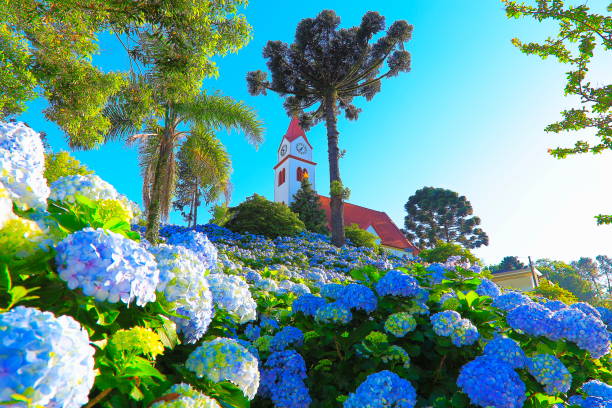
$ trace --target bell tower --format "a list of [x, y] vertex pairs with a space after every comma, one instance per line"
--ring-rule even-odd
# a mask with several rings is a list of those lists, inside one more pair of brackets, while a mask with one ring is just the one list
[[310, 182], [315, 190], [315, 171], [316, 163], [312, 161], [312, 157], [313, 149], [306, 136], [304, 130], [300, 127], [298, 118], [294, 116], [291, 121], [288, 130], [282, 139], [278, 150], [277, 163], [274, 169], [275, 174], [274, 187], [274, 202], [283, 202], [288, 205], [293, 201], [293, 197], [301, 187], [301, 182], [304, 177], [308, 177]]

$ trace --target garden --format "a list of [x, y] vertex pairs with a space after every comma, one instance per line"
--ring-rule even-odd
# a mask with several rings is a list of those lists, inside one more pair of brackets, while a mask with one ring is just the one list
[[[358, 26], [343, 29], [335, 12], [327, 9], [298, 23], [293, 45], [271, 40], [263, 49], [269, 72], [248, 71], [246, 85], [253, 96], [274, 92], [283, 97], [284, 107], [306, 129], [324, 122], [329, 152], [330, 224], [306, 175], [291, 207], [255, 194], [235, 207], [229, 207], [231, 160], [217, 133], [224, 129], [239, 132], [255, 147], [263, 142], [263, 124], [253, 109], [229, 97], [202, 89], [203, 80], [219, 74], [214, 57], [239, 51], [250, 40], [251, 28], [239, 12], [246, 0], [133, 2], [96, 0], [86, 2], [22, 0], [0, 4], [0, 338], [0, 405], [18, 408], [59, 407], [236, 408], [612, 408], [612, 310], [603, 291], [587, 303], [549, 282], [533, 293], [503, 288], [494, 283], [492, 273], [469, 250], [489, 243], [466, 198], [446, 189], [426, 187], [408, 200], [405, 236], [421, 245], [421, 258], [385, 249], [372, 234], [356, 225], [344, 225], [343, 206], [351, 192], [340, 180], [338, 115], [355, 121], [361, 112], [352, 99], [371, 100], [389, 78], [410, 72], [411, 57], [404, 46], [412, 37], [412, 26], [402, 19], [387, 26], [379, 12], [366, 12]], [[551, 126], [550, 131], [596, 128], [601, 144], [551, 151], [559, 157], [609, 148], [610, 86], [596, 89], [582, 83], [598, 34], [609, 51], [611, 18], [588, 13], [589, 7], [565, 8], [560, 0], [542, 0], [534, 8], [503, 0], [508, 17], [552, 18], [561, 22], [560, 41], [544, 45], [515, 43], [525, 54], [551, 55], [580, 69], [568, 78], [567, 93], [582, 94], [593, 111], [564, 111], [564, 121]], [[71, 149], [88, 150], [113, 140], [139, 145], [143, 208], [66, 152], [52, 152], [44, 131], [17, 120], [29, 101], [46, 98], [45, 118], [60, 128]], [[130, 72], [105, 72], [93, 63], [99, 32], [115, 34], [130, 62]], [[458, 225], [442, 240], [422, 225], [451, 219]], [[198, 223], [198, 207], [212, 206], [211, 223]], [[565, 41], [580, 41], [579, 58], [570, 58]], [[168, 223], [171, 210], [180, 211], [188, 226]], [[553, 278], [563, 272], [558, 263], [541, 264]], [[522, 270], [519, 260], [508, 257], [501, 263]], [[610, 223], [610, 216], [599, 215], [599, 224]]]

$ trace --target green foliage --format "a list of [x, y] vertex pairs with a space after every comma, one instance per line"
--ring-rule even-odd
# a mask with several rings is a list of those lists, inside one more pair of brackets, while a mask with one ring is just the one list
[[345, 235], [348, 240], [355, 245], [359, 247], [377, 248], [377, 243], [378, 237], [375, 235], [367, 231], [362, 229], [356, 224], [353, 224], [345, 227]]
[[411, 196], [405, 205], [406, 214], [405, 221], [405, 232], [407, 237], [416, 245], [423, 249], [435, 247], [437, 241], [443, 241], [449, 243], [455, 242], [467, 248], [477, 248], [483, 245], [488, 245], [489, 239], [487, 234], [478, 226], [481, 222], [479, 217], [471, 216], [473, 212], [471, 204], [465, 196], [460, 196], [455, 192], [442, 188], [424, 187]]
[[[403, 46], [412, 36], [412, 26], [403, 20], [395, 21], [384, 34], [380, 35], [386, 27], [384, 17], [376, 12], [369, 11], [363, 16], [360, 26], [340, 30], [340, 19], [333, 10], [324, 10], [315, 18], [304, 19], [297, 25], [294, 44], [287, 44], [280, 41], [269, 41], [263, 50], [272, 79], [268, 81], [266, 72], [254, 71], [247, 73], [248, 90], [253, 96], [273, 91], [285, 98], [285, 107], [290, 117], [301, 113], [300, 122], [306, 129], [323, 120], [326, 124], [329, 150], [331, 206], [331, 224], [332, 242], [337, 246], [344, 245], [344, 221], [342, 217], [342, 197], [349, 193], [342, 186], [338, 162], [341, 155], [338, 145], [337, 115], [343, 110], [348, 120], [356, 120], [361, 110], [353, 104], [354, 97], [363, 96], [369, 101], [380, 91], [382, 79], [410, 71], [410, 55]], [[385, 67], [387, 72], [380, 72]], [[316, 105], [314, 109], [306, 111]]]
[[89, 170], [86, 166], [65, 151], [61, 151], [57, 153], [45, 153], [45, 170], [44, 175], [49, 185], [61, 177], [72, 175], [82, 175], [93, 174], [93, 171]]
[[595, 289], [590, 281], [581, 277], [574, 267], [563, 262], [545, 259], [540, 259], [535, 262], [535, 266], [544, 276], [549, 281], [557, 284], [562, 288], [570, 292], [580, 300], [589, 302], [594, 300], [596, 296]]
[[473, 264], [482, 263], [479, 259], [467, 249], [458, 244], [441, 241], [437, 241], [435, 247], [423, 250], [419, 253], [419, 257], [425, 261], [431, 263], [444, 263], [450, 256], [460, 256], [462, 261], [468, 261]]
[[304, 177], [301, 182], [301, 187], [294, 196], [294, 200], [289, 206], [292, 211], [298, 215], [300, 219], [304, 224], [307, 230], [317, 233], [328, 234], [329, 230], [327, 226], [327, 221], [326, 214], [321, 205], [319, 197], [313, 189], [308, 177]]
[[518, 257], [514, 256], [505, 256], [502, 260], [498, 265], [493, 265], [488, 268], [493, 272], [505, 272], [515, 270], [519, 270], [527, 268], [527, 265], [521, 262]]
[[208, 221], [210, 224], [214, 224], [220, 226], [224, 226], [229, 220], [231, 216], [230, 210], [226, 203], [221, 204], [213, 206], [210, 211], [211, 215], [211, 219]]
[[540, 279], [538, 287], [533, 291], [527, 293], [531, 295], [541, 296], [553, 300], [559, 300], [567, 304], [572, 304], [578, 302], [578, 298], [569, 291], [560, 287], [558, 284], [551, 282], [546, 279]]
[[[555, 133], [578, 131], [588, 129], [594, 130], [599, 141], [594, 143], [584, 140], [576, 141], [573, 147], [560, 147], [549, 149], [549, 153], [557, 158], [565, 158], [570, 155], [589, 153], [597, 154], [612, 148], [612, 128], [610, 124], [612, 117], [612, 84], [592, 83], [588, 78], [591, 63], [597, 47], [602, 51], [612, 51], [612, 37], [611, 33], [612, 16], [592, 12], [589, 5], [566, 6], [562, 0], [539, 0], [535, 7], [509, 0], [502, 0], [505, 5], [508, 17], [517, 18], [528, 16], [540, 22], [549, 21], [558, 23], [558, 32], [541, 43], [524, 43], [515, 37], [511, 42], [527, 55], [536, 55], [543, 59], [551, 56], [557, 59], [560, 63], [569, 65], [570, 69], [566, 74], [567, 81], [564, 90], [564, 95], [577, 95], [582, 105], [578, 108], [570, 108], [561, 112], [562, 120], [547, 126], [544, 131]], [[612, 219], [609, 215], [596, 216], [598, 225], [611, 223]], [[607, 8], [609, 13], [612, 9], [612, 1]]]
[[273, 238], [280, 236], [293, 236], [305, 230], [305, 224], [299, 219], [298, 215], [294, 213], [283, 203], [272, 202], [259, 195], [255, 194], [236, 207], [230, 209], [231, 216], [225, 227], [236, 232], [243, 233], [247, 232]]

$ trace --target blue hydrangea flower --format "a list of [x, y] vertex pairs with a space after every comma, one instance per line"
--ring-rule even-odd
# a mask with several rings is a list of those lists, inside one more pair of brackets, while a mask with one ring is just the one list
[[601, 316], [598, 310], [592, 306], [586, 303], [582, 302], [578, 302], [568, 306], [571, 308], [577, 309], [588, 315], [590, 315], [596, 318], [601, 320]]
[[447, 311], [440, 312], [433, 315], [430, 318], [431, 324], [432, 322], [434, 332], [440, 336], [450, 336], [454, 330], [455, 325], [461, 320], [461, 316], [458, 312], [451, 310], [445, 310]]
[[177, 331], [183, 334], [187, 343], [194, 343], [203, 336], [212, 320], [213, 312], [213, 305], [212, 294], [205, 276], [207, 272], [195, 254], [186, 248], [178, 246], [160, 245], [149, 250], [157, 260], [160, 276], [157, 292], [163, 293], [165, 301], [169, 302], [170, 310], [186, 318], [170, 317], [177, 325]]
[[532, 302], [528, 297], [518, 292], [511, 291], [506, 293], [499, 296], [493, 301], [492, 306], [496, 307], [505, 311], [509, 311], [521, 305], [527, 304]]
[[462, 319], [456, 323], [451, 334], [451, 340], [454, 345], [458, 347], [474, 344], [479, 338], [479, 333], [476, 327], [467, 319]]
[[87, 332], [70, 316], [55, 317], [51, 312], [42, 312], [36, 309], [22, 306], [18, 306], [0, 316], [0, 401], [11, 401], [13, 394], [26, 394], [34, 406], [76, 408], [85, 405], [88, 401], [88, 395], [93, 385], [95, 376], [93, 355], [95, 351], [89, 343]]
[[578, 309], [568, 308], [553, 313], [553, 318], [560, 327], [559, 334], [552, 339], [564, 338], [575, 343], [581, 348], [590, 352], [593, 358], [600, 358], [610, 352], [610, 338], [606, 327], [602, 321], [591, 315], [587, 315]]
[[217, 249], [204, 234], [191, 230], [186, 230], [170, 235], [167, 240], [167, 244], [183, 246], [193, 251], [199, 258], [206, 268], [210, 271], [214, 271], [217, 269], [218, 253]]
[[381, 360], [386, 363], [400, 362], [404, 368], [410, 368], [410, 357], [406, 350], [399, 346], [395, 345], [391, 345], [385, 352], [381, 357]]
[[538, 382], [543, 385], [547, 394], [567, 393], [571, 386], [572, 377], [568, 370], [558, 358], [553, 355], [541, 354], [530, 358], [527, 361], [527, 369], [530, 374], [535, 377]]
[[0, 122], [0, 181], [8, 191], [11, 199], [19, 207], [26, 210], [32, 208], [42, 210], [47, 209], [47, 199], [50, 193], [44, 174], [45, 161], [43, 144], [38, 133], [23, 123]]
[[343, 291], [345, 286], [340, 284], [334, 283], [330, 283], [323, 285], [320, 290], [320, 292], [321, 296], [335, 300], [339, 298]]
[[582, 385], [582, 391], [590, 396], [597, 397], [601, 398], [605, 400], [612, 401], [612, 386], [604, 383], [598, 380], [590, 380]]
[[377, 300], [376, 296], [372, 290], [366, 286], [361, 284], [350, 284], [345, 286], [341, 292], [339, 297], [337, 300], [349, 310], [362, 310], [369, 313], [377, 309]]
[[527, 361], [525, 354], [516, 341], [507, 337], [497, 336], [485, 345], [484, 350], [484, 355], [487, 355], [498, 358], [506, 362], [513, 368], [524, 368]]
[[301, 296], [294, 301], [292, 305], [292, 310], [294, 314], [300, 312], [307, 316], [314, 316], [319, 308], [326, 304], [326, 301], [321, 297], [310, 294], [306, 294]]
[[385, 331], [392, 334], [397, 337], [404, 337], [408, 333], [413, 331], [416, 327], [417, 323], [414, 317], [408, 313], [404, 312], [401, 312], [390, 315], [385, 322], [384, 327]]
[[501, 291], [497, 284], [490, 280], [485, 278], [481, 278], [481, 284], [477, 287], [476, 292], [481, 296], [489, 296], [494, 299], [501, 295]]
[[344, 403], [343, 408], [364, 408], [368, 407], [377, 408], [411, 408], [415, 406], [416, 402], [416, 391], [410, 382], [400, 377], [396, 374], [387, 370], [369, 375], [364, 382], [359, 385], [355, 392], [350, 394], [348, 398]]
[[418, 281], [412, 276], [398, 270], [390, 270], [376, 284], [375, 288], [380, 297], [389, 295], [393, 296], [410, 297], [415, 296], [418, 292], [419, 288]]
[[261, 335], [261, 328], [257, 325], [255, 325], [250, 323], [246, 326], [245, 331], [245, 335], [249, 340], [253, 341], [260, 337]]
[[429, 273], [429, 277], [432, 284], [435, 285], [440, 283], [447, 278], [443, 275], [448, 271], [442, 265], [438, 263], [436, 263], [429, 265], [426, 269]]
[[480, 356], [463, 366], [457, 379], [457, 384], [469, 398], [472, 404], [477, 405], [484, 408], [488, 407], [499, 408], [521, 408], [526, 399], [526, 387], [519, 376], [509, 364], [497, 357], [485, 355], [487, 356]]
[[116, 233], [100, 229], [85, 228], [70, 235], [60, 242], [56, 248], [57, 254], [55, 259], [60, 277], [65, 281], [70, 289], [80, 288], [86, 296], [94, 296], [97, 300], [115, 303], [121, 301], [129, 305], [135, 300], [137, 305], [142, 306], [157, 299], [155, 293], [159, 280], [159, 272], [154, 256], [137, 243]]
[[226, 275], [221, 273], [209, 274], [207, 278], [213, 297], [214, 305], [238, 316], [240, 324], [242, 324], [256, 319], [256, 309], [257, 305], [250, 292], [248, 284], [241, 277], [232, 275]]
[[506, 318], [508, 325], [515, 329], [520, 330], [533, 336], [548, 336], [552, 337], [556, 336], [559, 331], [559, 325], [552, 317], [552, 312], [544, 306], [534, 302], [521, 305], [509, 311]]
[[457, 296], [455, 292], [447, 292], [443, 294], [442, 295], [439, 302], [441, 305], [445, 302], [450, 299], [457, 298]]
[[275, 351], [282, 351], [289, 347], [299, 347], [303, 344], [304, 340], [304, 336], [301, 330], [295, 327], [291, 326], [286, 326], [277, 333], [275, 334], [270, 343], [270, 350], [274, 352]]
[[263, 397], [267, 397], [271, 399], [276, 408], [306, 408], [310, 405], [311, 401], [308, 390], [303, 380], [306, 378], [306, 367], [302, 356], [293, 350], [286, 350], [272, 353], [263, 366], [261, 377], [261, 385], [259, 394]]
[[595, 397], [589, 396], [585, 398], [575, 395], [577, 396], [571, 396], [567, 401], [572, 405], [577, 405], [583, 408], [612, 408], [612, 402], [599, 397]]
[[601, 320], [607, 325], [610, 330], [612, 330], [612, 310], [604, 307], [598, 307], [597, 310], [601, 316]]
[[315, 320], [320, 323], [345, 324], [349, 323], [352, 319], [352, 313], [343, 305], [337, 302], [333, 302], [325, 305], [317, 309], [315, 316]]
[[548, 309], [553, 312], [567, 308], [567, 305], [561, 301], [557, 300], [553, 300], [543, 299], [541, 304]]
[[189, 384], [182, 383], [174, 385], [167, 391], [166, 395], [177, 394], [179, 397], [172, 399], [159, 401], [152, 404], [150, 408], [221, 408], [215, 399], [209, 397], [196, 390]]
[[216, 383], [226, 380], [231, 382], [238, 386], [248, 399], [253, 399], [257, 391], [259, 384], [259, 378], [258, 361], [246, 348], [239, 344], [236, 340], [220, 337], [213, 340], [204, 342], [190, 354], [185, 364], [186, 368], [195, 373], [198, 378], [205, 377]]

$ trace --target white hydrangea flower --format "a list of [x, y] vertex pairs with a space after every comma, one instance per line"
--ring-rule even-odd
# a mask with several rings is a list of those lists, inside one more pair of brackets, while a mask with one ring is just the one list
[[167, 394], [175, 394], [179, 396], [177, 398], [160, 401], [151, 405], [151, 408], [221, 408], [215, 399], [209, 397], [195, 390], [191, 385], [184, 383], [174, 385], [168, 390]]
[[0, 315], [0, 395], [0, 401], [11, 401], [13, 394], [20, 394], [30, 398], [33, 406], [76, 408], [83, 406], [88, 402], [88, 395], [93, 385], [95, 376], [93, 356], [96, 350], [89, 344], [87, 332], [70, 316], [55, 317], [51, 312], [42, 312], [31, 307], [18, 306], [10, 311]]
[[231, 275], [227, 275], [220, 273], [216, 273], [208, 276], [207, 278], [212, 292], [215, 305], [229, 312], [238, 316], [241, 324], [251, 321], [256, 319], [256, 309], [257, 305], [250, 292], [248, 284], [242, 277]]
[[39, 134], [21, 122], [15, 123], [0, 122], [0, 181], [10, 193], [10, 197], [20, 208], [27, 209], [31, 208], [42, 209], [46, 208], [49, 191], [44, 174], [44, 149]]

